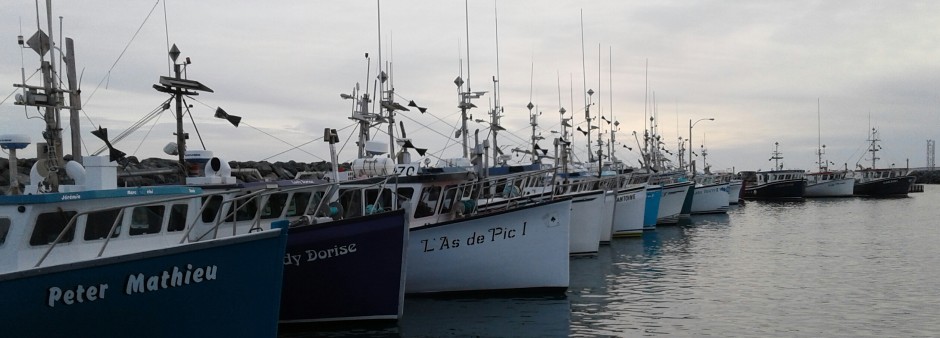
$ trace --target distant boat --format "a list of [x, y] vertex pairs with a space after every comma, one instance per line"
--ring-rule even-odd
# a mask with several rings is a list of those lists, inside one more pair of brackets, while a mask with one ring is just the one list
[[[848, 171], [843, 170], [830, 171], [828, 165], [830, 164], [828, 160], [824, 159], [825, 147], [821, 142], [821, 129], [818, 121], [818, 137], [817, 158], [818, 171], [813, 173], [806, 173], [806, 185], [804, 193], [804, 197], [844, 197], [853, 196], [854, 179], [850, 176]], [[819, 109], [817, 109], [817, 120], [819, 120]], [[818, 100], [817, 107], [819, 107]]]
[[735, 205], [738, 204], [741, 197], [744, 184], [742, 180], [738, 179], [730, 178], [730, 176], [727, 180], [729, 184], [729, 204]]
[[853, 196], [854, 180], [847, 171], [821, 171], [819, 172], [809, 173], [805, 174], [806, 180], [806, 185], [804, 195], [806, 197], [844, 197]]
[[745, 183], [743, 198], [748, 199], [802, 199], [803, 197], [806, 185], [803, 170], [783, 170], [779, 160], [783, 159], [782, 154], [778, 151], [779, 147], [779, 143], [775, 142], [775, 148], [770, 159], [775, 161], [774, 170], [766, 171], [742, 171], [740, 174]]
[[889, 168], [877, 169], [876, 162], [878, 160], [877, 153], [881, 148], [877, 143], [881, 139], [878, 139], [878, 133], [876, 129], [872, 127], [869, 142], [869, 148], [868, 150], [871, 154], [871, 167], [854, 171], [854, 176], [855, 182], [853, 191], [855, 195], [870, 196], [906, 196], [914, 183], [915, 177], [909, 175], [909, 168]]
[[691, 209], [691, 214], [702, 214], [725, 213], [729, 210], [729, 182], [722, 182], [716, 175], [697, 175], [693, 178], [696, 182], [693, 192], [693, 197]]
[[770, 171], [742, 171], [741, 174], [745, 182], [744, 199], [802, 199], [806, 186], [803, 170], [772, 170]]
[[690, 194], [692, 189], [694, 189], [694, 182], [686, 179], [684, 173], [677, 171], [653, 175], [652, 180], [662, 186], [662, 193], [659, 204], [659, 208], [657, 218], [657, 224], [673, 224], [678, 223], [686, 196]]
[[618, 175], [617, 182], [618, 187], [612, 227], [612, 237], [618, 237], [641, 236], [644, 228], [644, 220], [647, 191], [648, 187], [645, 180], [639, 176], [635, 176], [632, 172], [626, 172], [622, 169]]

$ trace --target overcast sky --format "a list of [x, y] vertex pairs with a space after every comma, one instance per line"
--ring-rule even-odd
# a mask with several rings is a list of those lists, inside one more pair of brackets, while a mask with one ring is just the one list
[[[927, 140], [940, 138], [940, 1], [470, 1], [467, 13], [464, 1], [382, 1], [381, 9], [382, 58], [393, 63], [395, 89], [401, 101], [413, 100], [429, 108], [428, 113], [402, 112], [409, 138], [439, 157], [460, 156], [459, 139], [452, 137], [459, 120], [455, 81], [462, 61], [472, 89], [489, 91], [471, 112], [476, 119], [485, 118], [497, 69], [497, 30], [503, 125], [516, 136], [500, 134], [500, 145], [524, 146], [529, 134], [527, 102], [539, 106], [543, 148], [551, 148], [551, 130], [559, 130], [559, 100], [569, 114], [583, 107], [585, 87], [595, 90], [593, 113], [611, 114], [621, 123], [617, 141], [636, 149], [633, 131], [643, 134], [647, 83], [656, 98], [660, 131], [672, 151], [679, 136], [688, 137], [690, 120], [716, 118], [695, 124], [692, 146], [706, 145], [713, 169], [768, 170], [775, 141], [779, 142], [785, 168], [814, 169], [819, 128], [829, 161], [852, 168], [864, 155], [870, 125], [879, 129], [883, 148], [878, 165], [925, 166]], [[163, 102], [167, 96], [152, 89], [159, 76], [168, 74], [167, 35], [191, 61], [187, 75], [216, 91], [197, 96], [192, 113], [206, 147], [225, 160], [316, 161], [330, 157], [320, 138], [325, 127], [340, 129], [341, 147], [352, 132], [351, 103], [338, 95], [375, 80], [379, 49], [376, 2], [372, 1], [58, 1], [54, 4], [55, 38], [58, 42], [58, 16], [64, 16], [64, 35], [74, 39], [85, 104], [82, 125], [86, 155], [104, 145], [87, 132], [101, 124], [115, 136]], [[27, 78], [38, 68], [36, 53], [18, 48], [16, 35], [31, 36], [37, 29], [35, 3], [17, 0], [0, 7], [0, 78], [8, 84], [0, 99], [13, 92], [25, 64]], [[161, 148], [173, 139], [173, 116], [167, 113], [115, 146], [139, 158], [165, 157]], [[8, 99], [0, 105], [0, 134], [23, 133], [40, 142], [43, 122]], [[238, 129], [212, 116], [217, 105], [244, 120]], [[355, 157], [354, 135], [339, 156], [345, 161]], [[639, 155], [620, 146], [617, 155], [633, 165]], [[202, 148], [189, 121], [190, 149]], [[574, 139], [581, 158], [586, 158], [583, 136]], [[580, 21], [582, 10], [584, 23], [584, 75]], [[471, 123], [471, 128], [486, 133], [486, 125]], [[35, 157], [35, 145], [19, 156]], [[465, 16], [469, 16], [469, 58]], [[372, 56], [369, 79], [365, 54]], [[583, 112], [578, 111], [574, 121], [583, 123]], [[374, 131], [378, 138], [387, 141], [387, 135]]]

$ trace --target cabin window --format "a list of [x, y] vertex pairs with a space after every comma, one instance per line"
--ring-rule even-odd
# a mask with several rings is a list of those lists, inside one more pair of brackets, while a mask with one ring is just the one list
[[163, 221], [165, 207], [161, 205], [157, 205], [153, 206], [147, 206], [135, 207], [131, 213], [131, 217], [130, 221], [129, 230], [130, 235], [138, 235], [159, 233], [161, 229]]
[[287, 206], [287, 212], [286, 216], [299, 216], [304, 214], [309, 203], [311, 197], [311, 193], [307, 192], [294, 192]]
[[[332, 212], [326, 210], [330, 210], [329, 201], [323, 202], [323, 198], [326, 192], [321, 191], [317, 191], [312, 194], [312, 200], [307, 208], [307, 212], [304, 214], [314, 214], [320, 216], [326, 215], [327, 216], [331, 216]], [[321, 205], [321, 203], [326, 203], [326, 204]]]
[[6, 218], [0, 218], [0, 245], [3, 245], [7, 236], [11, 223], [10, 219]]
[[188, 205], [184, 204], [175, 204], [171, 207], [168, 221], [167, 230], [169, 232], [181, 231], [185, 229], [186, 225], [186, 217], [188, 209]]
[[340, 195], [339, 201], [344, 210], [343, 218], [348, 218], [361, 216], [363, 212], [362, 197], [362, 189], [352, 189], [350, 190], [342, 191]]
[[508, 183], [505, 179], [502, 179], [497, 181], [495, 188], [493, 191], [495, 191], [494, 195], [499, 196], [504, 192], [506, 187]]
[[[107, 238], [107, 234], [114, 224], [119, 214], [120, 210], [114, 209], [89, 213], [86, 218], [85, 227], [84, 240], [95, 240]], [[121, 225], [119, 222], [111, 235], [112, 239], [116, 237], [120, 234], [121, 229]]]
[[222, 204], [222, 196], [216, 195], [208, 197], [203, 197], [202, 203], [204, 207], [202, 213], [201, 217], [203, 223], [212, 223], [216, 220], [216, 215], [218, 214]]
[[434, 211], [440, 196], [441, 187], [436, 186], [428, 187], [423, 189], [414, 213], [414, 218], [418, 218], [430, 216], [434, 214]]
[[454, 204], [454, 200], [457, 195], [458, 189], [456, 186], [451, 186], [446, 188], [443, 201], [442, 199], [440, 214], [442, 214], [450, 212]]
[[372, 214], [381, 212], [391, 210], [392, 201], [391, 190], [389, 189], [382, 189], [381, 191], [376, 189], [366, 190], [366, 201], [365, 199], [366, 207], [366, 214]]
[[398, 208], [403, 208], [405, 203], [413, 199], [414, 197], [414, 188], [398, 188], [397, 193], [398, 195], [396, 201]]
[[[59, 235], [65, 228], [69, 222], [78, 212], [72, 211], [57, 211], [53, 212], [40, 214], [37, 218], [30, 240], [30, 245], [36, 246], [49, 244], [54, 242]], [[65, 234], [62, 238], [61, 243], [71, 242], [74, 236], [74, 224]]]
[[287, 201], [288, 195], [287, 193], [277, 193], [269, 196], [268, 201], [261, 210], [261, 218], [264, 219], [279, 218], [285, 206]]
[[257, 198], [250, 198], [248, 199], [241, 199], [233, 200], [231, 204], [232, 206], [231, 210], [234, 211], [234, 218], [230, 213], [226, 217], [226, 222], [241, 221], [248, 221], [253, 220], [255, 215], [257, 212]]

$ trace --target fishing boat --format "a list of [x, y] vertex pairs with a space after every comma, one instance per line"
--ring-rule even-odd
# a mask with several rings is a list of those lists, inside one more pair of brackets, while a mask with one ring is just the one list
[[[106, 158], [85, 156], [89, 174], [81, 188], [74, 186], [65, 191], [36, 194], [0, 196], [0, 258], [0, 294], [6, 302], [0, 313], [5, 320], [4, 333], [13, 336], [65, 337], [81, 331], [103, 337], [119, 337], [139, 330], [156, 335], [175, 335], [179, 333], [271, 336], [276, 334], [283, 267], [280, 263], [287, 239], [286, 221], [274, 222], [272, 228], [225, 238], [189, 241], [189, 234], [204, 207], [201, 201], [212, 196], [196, 188], [178, 186], [117, 188], [91, 177], [113, 178], [115, 167]], [[142, 309], [204, 319], [196, 322], [180, 323], [177, 316], [142, 316], [127, 309]], [[228, 324], [231, 313], [250, 313], [238, 326]], [[237, 294], [238, 302], [218, 302]], [[110, 318], [111, 324], [101, 326], [99, 318]], [[94, 174], [96, 164], [105, 164]]]
[[[805, 197], [846, 197], [853, 196], [854, 183], [854, 179], [847, 170], [830, 170], [828, 165], [834, 164], [823, 158], [825, 151], [825, 145], [821, 143], [821, 123], [818, 122], [817, 162], [818, 170], [815, 172], [805, 174], [806, 184], [804, 194]], [[819, 122], [819, 109], [817, 109], [817, 119]], [[817, 105], [819, 108], [819, 103], [817, 100]]]
[[742, 180], [728, 177], [728, 181], [729, 185], [729, 204], [734, 205], [739, 204], [741, 197], [744, 184]]
[[647, 184], [647, 194], [644, 212], [643, 229], [646, 230], [655, 230], [659, 213], [660, 203], [663, 193], [663, 186], [656, 184]]
[[666, 172], [668, 173], [657, 174], [653, 176], [653, 180], [662, 186], [662, 194], [660, 200], [657, 220], [657, 224], [673, 224], [677, 223], [680, 217], [683, 205], [685, 203], [686, 197], [694, 187], [694, 182], [688, 180], [679, 172]]
[[623, 169], [618, 172], [616, 183], [618, 185], [614, 216], [612, 226], [612, 237], [622, 237], [639, 236], [643, 234], [647, 195], [647, 181], [645, 176], [637, 175], [627, 169]]
[[[75, 79], [74, 43], [67, 38], [65, 46], [55, 46], [52, 35], [40, 30], [28, 39], [18, 38], [21, 45], [41, 55], [42, 85], [17, 84], [23, 91], [17, 95], [16, 104], [40, 108], [43, 112], [45, 142], [37, 144], [40, 154], [30, 173], [30, 181], [22, 188], [14, 175], [8, 195], [0, 196], [0, 295], [6, 304], [0, 310], [4, 335], [54, 337], [83, 334], [105, 337], [125, 336], [130, 332], [144, 332], [153, 336], [192, 335], [231, 335], [272, 336], [276, 334], [283, 265], [278, 263], [286, 245], [286, 221], [277, 222], [270, 228], [227, 238], [213, 238], [195, 242], [188, 237], [203, 208], [203, 199], [212, 196], [196, 188], [181, 186], [149, 187], [117, 187], [117, 160], [125, 154], [112, 148], [108, 156], [81, 156], [81, 151], [73, 152], [73, 162], [63, 160], [60, 109], [72, 109], [73, 143], [78, 140], [77, 113], [81, 106]], [[10, 173], [16, 175], [15, 150], [24, 149], [30, 143], [21, 136], [0, 137], [3, 148], [11, 150]], [[56, 67], [60, 54], [64, 54], [70, 89], [59, 88]], [[229, 325], [231, 313], [246, 314], [239, 325]], [[173, 313], [169, 316], [141, 315], [132, 309], [147, 309], [148, 313]], [[92, 133], [107, 140], [107, 129], [100, 128]], [[46, 1], [46, 15], [51, 17], [51, 1]], [[218, 302], [233, 296], [238, 296], [238, 302]], [[196, 321], [180, 321], [179, 318], [200, 318]], [[101, 318], [108, 318], [109, 325], [102, 325]]]
[[740, 174], [745, 182], [743, 198], [748, 199], [802, 199], [806, 186], [806, 181], [803, 170], [784, 170], [782, 165], [778, 161], [783, 159], [782, 155], [779, 151], [779, 143], [775, 141], [775, 148], [770, 159], [775, 161], [774, 169], [769, 171], [742, 171]]
[[604, 228], [611, 228], [612, 223], [607, 223], [608, 220], [612, 222], [612, 216], [609, 220], [605, 216], [609, 213], [613, 214], [614, 205], [606, 205], [606, 199], [608, 192], [604, 189], [597, 189], [597, 179], [584, 171], [576, 171], [569, 173], [560, 173], [558, 178], [561, 182], [556, 189], [558, 197], [572, 198], [570, 242], [569, 251], [571, 255], [593, 255], [598, 252], [600, 243], [603, 239]]
[[877, 144], [880, 140], [878, 137], [878, 130], [872, 127], [870, 135], [868, 151], [871, 155], [871, 167], [866, 168], [858, 164], [859, 170], [854, 171], [853, 177], [855, 181], [853, 191], [855, 195], [880, 197], [883, 196], [907, 196], [916, 177], [909, 175], [909, 168], [877, 168], [876, 164], [878, 159], [877, 153], [882, 148]]
[[693, 214], [703, 214], [726, 213], [729, 208], [729, 182], [722, 182], [716, 175], [704, 175], [700, 174], [693, 177], [696, 183], [693, 192], [693, 198], [690, 212]]
[[[189, 186], [197, 186], [206, 191], [220, 191], [219, 196], [209, 201], [213, 214], [205, 213], [193, 232], [195, 237], [221, 237], [250, 232], [257, 227], [265, 227], [274, 219], [285, 219], [290, 221], [287, 249], [281, 258], [284, 268], [284, 273], [279, 322], [283, 324], [353, 321], [398, 321], [403, 313], [405, 277], [405, 249], [407, 245], [408, 233], [402, 209], [372, 209], [366, 214], [356, 214], [344, 212], [337, 193], [340, 182], [309, 176], [313, 173], [299, 173], [295, 179], [287, 180], [209, 184], [197, 177], [188, 177]], [[214, 173], [227, 171], [210, 168], [219, 161], [211, 160], [205, 177], [212, 178]], [[258, 199], [238, 202], [242, 196], [254, 194], [264, 192]], [[186, 157], [196, 164], [190, 168], [202, 166], [192, 157]], [[222, 182], [235, 182], [232, 177]]]
[[[573, 198], [558, 199], [542, 196], [535, 197], [514, 192], [525, 188], [544, 185], [543, 180], [554, 177], [554, 169], [509, 174], [490, 178], [482, 178], [469, 171], [444, 172], [435, 168], [425, 168], [414, 163], [400, 166], [395, 172], [408, 173], [382, 185], [372, 184], [364, 189], [364, 196], [377, 196], [376, 200], [361, 200], [351, 196], [356, 203], [346, 203], [345, 210], [366, 210], [367, 205], [405, 209], [410, 232], [407, 250], [407, 294], [420, 294], [460, 292], [489, 292], [511, 290], [540, 290], [550, 292], [562, 292], [568, 288], [569, 228]], [[355, 167], [391, 166], [386, 158], [356, 159]], [[341, 200], [347, 198], [344, 189], [356, 188], [366, 183], [342, 184], [340, 190]], [[598, 236], [595, 232], [593, 239], [596, 246]], [[506, 189], [508, 183], [516, 188]], [[373, 161], [368, 166], [362, 162]], [[357, 171], [357, 175], [369, 174]]]
[[806, 185], [804, 193], [804, 197], [849, 197], [854, 195], [854, 185], [855, 179], [846, 171], [829, 171], [822, 168], [820, 172], [805, 173], [806, 181]]

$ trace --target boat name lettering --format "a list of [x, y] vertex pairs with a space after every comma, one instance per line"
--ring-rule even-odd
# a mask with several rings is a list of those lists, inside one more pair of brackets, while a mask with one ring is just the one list
[[218, 270], [216, 265], [194, 268], [192, 264], [187, 264], [185, 270], [180, 269], [180, 267], [173, 267], [172, 270], [165, 270], [159, 274], [148, 276], [143, 273], [133, 274], [128, 276], [124, 292], [128, 295], [139, 293], [150, 292], [165, 289], [210, 281], [216, 279]]
[[482, 245], [488, 243], [513, 239], [521, 237], [526, 235], [527, 226], [527, 222], [523, 222], [520, 227], [498, 226], [490, 228], [483, 232], [479, 233], [475, 231], [468, 236], [463, 242], [458, 238], [443, 236], [437, 238], [427, 239], [423, 239], [420, 241], [423, 245], [423, 252], [431, 252], [437, 250], [444, 250], [457, 248], [464, 244], [467, 246]]
[[720, 190], [719, 189], [718, 187], [712, 187], [714, 188], [700, 189], [696, 189], [695, 192], [696, 195], [706, 193], [713, 193]]
[[618, 196], [616, 200], [618, 202], [628, 201], [635, 200], [636, 198], [636, 194], [630, 194], [628, 195], [622, 196]]
[[405, 165], [397, 165], [394, 170], [395, 174], [399, 176], [413, 176], [417, 174], [418, 170], [418, 165], [414, 164], [409, 164]]
[[77, 200], [81, 199], [81, 195], [77, 194], [63, 194], [61, 197], [62, 202], [63, 201], [72, 200]]
[[289, 252], [285, 254], [283, 262], [284, 265], [294, 265], [299, 266], [304, 262], [309, 262], [319, 260], [323, 260], [337, 257], [357, 252], [358, 248], [356, 243], [351, 243], [344, 245], [334, 245], [333, 247], [325, 249], [314, 249], [304, 250], [304, 254], [293, 254]]
[[48, 296], [47, 305], [54, 308], [57, 303], [60, 303], [66, 305], [72, 305], [76, 303], [92, 302], [101, 299], [105, 298], [109, 285], [103, 282], [102, 284], [85, 287], [84, 285], [80, 284], [73, 289], [69, 289], [63, 290], [58, 287], [50, 287], [48, 290]]

